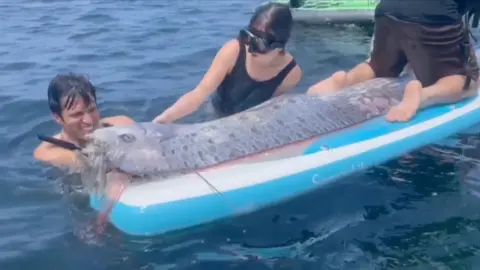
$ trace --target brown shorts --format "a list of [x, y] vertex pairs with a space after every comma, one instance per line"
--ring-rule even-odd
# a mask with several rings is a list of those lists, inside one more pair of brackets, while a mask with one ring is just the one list
[[423, 87], [427, 87], [435, 83], [442, 78], [451, 75], [462, 75], [470, 77], [474, 81], [478, 80], [479, 70], [473, 46], [463, 46], [464, 34], [463, 24], [441, 26], [423, 25], [401, 21], [388, 17], [384, 16], [376, 18], [369, 63], [377, 77], [396, 77], [400, 75], [407, 63], [409, 63], [417, 79], [422, 83]]

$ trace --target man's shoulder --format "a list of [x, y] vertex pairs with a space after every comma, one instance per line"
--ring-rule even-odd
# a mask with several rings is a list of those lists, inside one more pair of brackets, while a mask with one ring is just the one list
[[[75, 155], [73, 151], [61, 148], [49, 142], [43, 141], [35, 148], [33, 152], [33, 156], [35, 160], [47, 163], [58, 166], [66, 166], [72, 164], [75, 160]], [[56, 134], [52, 137], [60, 140], [60, 134]]]
[[126, 125], [130, 124], [135, 123], [135, 121], [129, 117], [124, 115], [118, 115], [116, 116], [106, 117], [101, 120], [101, 123], [105, 125], [105, 124], [110, 125], [114, 125], [112, 126], [119, 125]]
[[[52, 149], [59, 148], [59, 147], [51, 143], [46, 141], [42, 141], [37, 147], [34, 152], [38, 152], [39, 151]], [[61, 133], [58, 133], [51, 137], [57, 139], [61, 139]]]

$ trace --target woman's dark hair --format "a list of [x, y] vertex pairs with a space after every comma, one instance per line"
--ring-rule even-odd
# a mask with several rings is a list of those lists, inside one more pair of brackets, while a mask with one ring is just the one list
[[249, 24], [249, 28], [251, 28], [263, 31], [275, 37], [276, 41], [285, 43], [289, 40], [292, 28], [293, 22], [292, 14], [289, 5], [278, 3], [269, 2], [265, 4], [258, 7], [255, 11], [251, 19]]

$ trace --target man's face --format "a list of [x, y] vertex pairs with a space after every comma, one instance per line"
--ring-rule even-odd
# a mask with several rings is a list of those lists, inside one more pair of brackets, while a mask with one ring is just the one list
[[78, 98], [74, 103], [69, 109], [63, 109], [61, 117], [57, 115], [54, 115], [55, 120], [63, 127], [64, 132], [78, 143], [82, 143], [85, 139], [85, 135], [92, 133], [99, 126], [100, 116], [95, 103], [91, 102], [87, 107], [85, 102], [82, 98]]

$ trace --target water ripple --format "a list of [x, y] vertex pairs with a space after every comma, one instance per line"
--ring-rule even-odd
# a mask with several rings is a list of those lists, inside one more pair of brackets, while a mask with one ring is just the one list
[[[110, 226], [104, 236], [94, 236], [91, 223], [94, 213], [88, 206], [88, 199], [79, 187], [77, 178], [48, 168], [32, 160], [32, 152], [38, 143], [36, 133], [53, 135], [60, 129], [53, 122], [45, 100], [48, 82], [56, 73], [71, 71], [87, 74], [98, 87], [98, 101], [103, 116], [125, 114], [141, 121], [149, 121], [175, 101], [181, 94], [195, 87], [209, 66], [216, 52], [225, 41], [236, 37], [240, 28], [245, 26], [253, 9], [263, 1], [252, 0], [160, 1], [136, 0], [19, 0], [0, 2], [1, 31], [0, 48], [0, 110], [0, 172], [0, 269], [29, 269], [41, 266], [46, 269], [240, 269], [338, 269], [418, 267], [427, 266], [460, 268], [470, 260], [478, 260], [478, 217], [474, 209], [478, 209], [478, 200], [459, 191], [470, 187], [458, 184], [459, 167], [479, 158], [473, 135], [460, 139], [467, 150], [456, 143], [426, 149], [355, 175], [298, 199], [250, 215], [200, 227], [194, 230], [145, 239], [125, 236]], [[320, 28], [296, 25], [289, 47], [302, 67], [305, 77], [294, 91], [301, 92], [313, 83], [339, 68], [347, 68], [365, 59], [369, 48], [368, 30], [351, 27]], [[192, 118], [203, 116], [204, 112], [200, 112]]]

